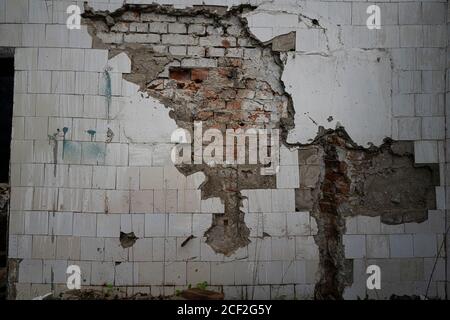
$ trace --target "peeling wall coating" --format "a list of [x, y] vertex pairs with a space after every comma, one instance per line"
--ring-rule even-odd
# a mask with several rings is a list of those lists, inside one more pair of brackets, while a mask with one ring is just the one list
[[[382, 29], [366, 29], [367, 3], [356, 1], [260, 1], [228, 7], [209, 0], [199, 7], [188, 1], [173, 6], [161, 1], [127, 1], [123, 3], [90, 1], [84, 5], [81, 30], [67, 30], [65, 4], [34, 1], [0, 0], [0, 52], [15, 51], [15, 87], [11, 163], [9, 223], [8, 282], [10, 299], [27, 299], [53, 291], [57, 294], [66, 291], [66, 266], [73, 264], [81, 267], [83, 289], [113, 288], [114, 295], [130, 297], [137, 293], [168, 296], [184, 288], [206, 282], [209, 289], [222, 292], [226, 298], [261, 299], [388, 299], [393, 295], [418, 295], [446, 299], [448, 282], [446, 235], [446, 149], [445, 138], [446, 70], [448, 2], [440, 1], [381, 2]], [[201, 120], [202, 130], [215, 129], [226, 137], [226, 129], [280, 129], [280, 138], [270, 151], [279, 151], [279, 170], [273, 175], [262, 175], [263, 164], [233, 165], [184, 164], [174, 165], [169, 156], [174, 145], [170, 135], [179, 128], [188, 130], [196, 143], [196, 126]], [[366, 289], [366, 267], [373, 264], [381, 267], [381, 290]], [[195, 151], [188, 158], [198, 161]]]
[[306, 173], [300, 177], [301, 189], [297, 189], [296, 207], [311, 210], [318, 224], [318, 234], [314, 237], [319, 247], [321, 272], [321, 277], [315, 288], [315, 297], [319, 299], [342, 299], [345, 286], [348, 285], [348, 274], [352, 274], [353, 266], [346, 264], [342, 237], [345, 233], [345, 218], [349, 216], [367, 215], [372, 216], [381, 215], [381, 222], [392, 225], [408, 222], [421, 222], [427, 219], [428, 209], [435, 209], [435, 185], [439, 183], [432, 168], [426, 166], [417, 168], [414, 164], [411, 143], [387, 141], [379, 148], [364, 149], [355, 144], [343, 129], [339, 127], [336, 131], [330, 130], [320, 133], [313, 143], [314, 147], [308, 147], [299, 151], [300, 163], [300, 170]]
[[[125, 78], [137, 84], [140, 88], [166, 105], [178, 126], [193, 133], [195, 121], [201, 121], [204, 131], [212, 128], [220, 130], [224, 136], [227, 129], [244, 130], [251, 128], [284, 129], [285, 135], [292, 123], [288, 115], [292, 110], [290, 96], [285, 93], [281, 77], [283, 66], [278, 53], [272, 50], [270, 45], [263, 45], [249, 33], [244, 19], [238, 17], [252, 8], [243, 6], [221, 14], [208, 9], [176, 10], [158, 6], [126, 6], [111, 14], [86, 11], [84, 17], [89, 20], [93, 36], [99, 38], [97, 47], [108, 47], [111, 53], [126, 52], [130, 57], [132, 64], [132, 73]], [[242, 196], [239, 190], [274, 185], [274, 177], [261, 177], [258, 165], [241, 165], [237, 166], [221, 165], [212, 167], [205, 164], [179, 169], [187, 175], [202, 170], [208, 179], [202, 186], [202, 198], [220, 197], [225, 207], [225, 213], [214, 217], [212, 226], [206, 233], [207, 241], [216, 252], [228, 255], [248, 244], [249, 231], [244, 222], [244, 213], [240, 210]], [[283, 41], [280, 37], [273, 41], [277, 51], [292, 47], [292, 35]], [[152, 29], [158, 27], [162, 34], [146, 33], [148, 26]], [[125, 43], [107, 43], [121, 35]], [[171, 33], [171, 29], [178, 29], [181, 34]], [[124, 28], [128, 31], [123, 35], [118, 28]], [[176, 44], [188, 44], [188, 47], [181, 47]]]

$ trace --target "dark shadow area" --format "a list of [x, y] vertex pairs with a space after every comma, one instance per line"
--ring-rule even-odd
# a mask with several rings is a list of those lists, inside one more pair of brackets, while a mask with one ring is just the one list
[[13, 101], [14, 81], [14, 62], [13, 58], [0, 58], [0, 156], [0, 243], [0, 299], [5, 299], [6, 295], [6, 286], [7, 274], [6, 263], [7, 259], [8, 225], [7, 221], [9, 193], [9, 173], [10, 151], [12, 120]]
[[10, 151], [11, 133], [12, 121], [13, 99], [14, 77], [14, 62], [13, 58], [0, 58], [0, 113], [0, 155], [1, 153], [0, 161], [0, 183], [9, 183], [9, 167]]

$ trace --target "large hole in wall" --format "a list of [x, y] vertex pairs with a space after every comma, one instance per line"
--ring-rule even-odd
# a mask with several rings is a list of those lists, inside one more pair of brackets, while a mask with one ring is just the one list
[[0, 58], [0, 132], [1, 130], [0, 139], [0, 221], [0, 299], [4, 299], [6, 295], [6, 269], [8, 228], [7, 225], [7, 219], [9, 192], [9, 170], [10, 150], [13, 100], [14, 82], [14, 62], [13, 58]]

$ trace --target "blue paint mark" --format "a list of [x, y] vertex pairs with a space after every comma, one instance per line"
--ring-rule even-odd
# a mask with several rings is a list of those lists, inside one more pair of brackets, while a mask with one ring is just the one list
[[96, 133], [96, 131], [92, 129], [90, 129], [86, 131], [91, 137], [91, 141], [93, 141], [93, 139]]
[[98, 164], [103, 164], [105, 160], [106, 148], [106, 147], [105, 143], [89, 142], [91, 143], [83, 143], [83, 148], [82, 152], [83, 156], [83, 163]]
[[65, 162], [75, 163], [79, 163], [81, 160], [81, 150], [82, 152], [81, 143], [79, 142], [74, 142], [66, 140], [64, 144], [64, 150], [66, 151], [62, 151], [65, 153]]

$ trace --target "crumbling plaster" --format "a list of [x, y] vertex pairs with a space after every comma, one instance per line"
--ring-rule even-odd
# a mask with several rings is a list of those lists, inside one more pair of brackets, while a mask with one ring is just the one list
[[[339, 32], [327, 32], [333, 25], [300, 13], [287, 13], [295, 16], [302, 28], [317, 29], [317, 36], [323, 40], [310, 50], [300, 50], [299, 37], [292, 48], [290, 38], [282, 35], [296, 35], [289, 30], [267, 37], [261, 34], [260, 43], [252, 41], [252, 35], [247, 33], [243, 20], [236, 19], [232, 23], [226, 13], [212, 14], [207, 10], [178, 11], [159, 7], [136, 7], [130, 6], [111, 14], [88, 11], [84, 15], [91, 23], [89, 28], [99, 47], [110, 47], [111, 52], [126, 52], [131, 56], [132, 72], [125, 78], [139, 85], [140, 89], [159, 99], [172, 109], [171, 114], [179, 126], [192, 131], [193, 121], [200, 120], [222, 130], [237, 121], [238, 127], [263, 125], [283, 128], [282, 142], [292, 147], [310, 144], [318, 146], [319, 170], [309, 173], [309, 178], [316, 183], [306, 192], [308, 205], [304, 203], [305, 190], [298, 189], [296, 208], [312, 210], [318, 226], [318, 234], [314, 237], [319, 247], [320, 265], [320, 279], [316, 285], [315, 297], [322, 299], [342, 299], [344, 287], [353, 281], [348, 279], [353, 267], [346, 262], [342, 243], [346, 215], [380, 215], [378, 209], [384, 207], [382, 221], [389, 224], [426, 220], [427, 209], [433, 209], [435, 179], [430, 169], [414, 169], [411, 150], [398, 153], [387, 151], [391, 155], [379, 160], [370, 154], [381, 154], [391, 147], [391, 80], [393, 69], [389, 54], [380, 49], [345, 49]], [[226, 58], [219, 58], [219, 67], [232, 67], [236, 74], [227, 77], [242, 81], [266, 79], [273, 94], [283, 93], [285, 84], [287, 92], [283, 110], [270, 109], [266, 121], [243, 114], [238, 118], [231, 116], [225, 122], [219, 117], [221, 106], [210, 105], [207, 111], [199, 112], [202, 100], [191, 94], [206, 89], [214, 93], [216, 83], [228, 86], [226, 81], [214, 74], [216, 65], [208, 65], [215, 60], [205, 60], [202, 65], [184, 63], [186, 53], [155, 52], [151, 45], [116, 42], [107, 32], [117, 31], [122, 18], [126, 23], [140, 23], [139, 15], [155, 11], [168, 16], [198, 15], [202, 22], [210, 20], [225, 29], [222, 45], [228, 53], [231, 40], [226, 30], [236, 22], [240, 45], [260, 47], [256, 56], [245, 58], [247, 48]], [[249, 169], [245, 169], [246, 179], [253, 179], [252, 183], [239, 186], [239, 174], [225, 167], [216, 168], [205, 165], [195, 169], [179, 167], [186, 175], [201, 169], [207, 176], [206, 183], [201, 186], [203, 197], [219, 196], [225, 204], [225, 215], [215, 215], [210, 229], [205, 233], [209, 243], [216, 252], [232, 255], [238, 248], [248, 244], [249, 229], [245, 226], [240, 194], [228, 191], [230, 187], [239, 189], [260, 188], [263, 181], [248, 175]], [[264, 5], [245, 15], [251, 25], [262, 17], [266, 20], [272, 14]], [[280, 41], [277, 45], [287, 44], [282, 53], [272, 52], [273, 62], [269, 55], [271, 51], [263, 47], [276, 47], [274, 38]], [[379, 189], [380, 184], [387, 183], [390, 179], [399, 180], [389, 192]], [[265, 69], [244, 64], [248, 61], [274, 67]], [[231, 182], [218, 188], [217, 179]], [[229, 92], [220, 97], [228, 105]], [[208, 93], [206, 104], [217, 98]], [[237, 81], [230, 86], [245, 89]], [[211, 58], [211, 49], [206, 48], [206, 55]], [[300, 164], [299, 172], [309, 167]], [[370, 149], [365, 150], [359, 145], [369, 145]], [[194, 71], [202, 74], [192, 79]], [[232, 108], [236, 111], [244, 106], [237, 105]], [[260, 86], [253, 86], [251, 90], [261, 90]], [[249, 67], [251, 71], [247, 76], [244, 69]], [[346, 150], [359, 149], [360, 154]], [[196, 35], [205, 36], [205, 29]], [[152, 61], [158, 64], [150, 70]], [[401, 148], [411, 149], [410, 143]], [[388, 157], [399, 157], [395, 162]], [[246, 6], [230, 12], [236, 13]], [[414, 195], [410, 195], [405, 191], [409, 189]], [[380, 150], [374, 146], [383, 144]], [[290, 121], [295, 113], [294, 124]], [[273, 99], [271, 95], [262, 99]], [[291, 94], [294, 108], [290, 104]], [[350, 136], [357, 137], [355, 143]], [[298, 51], [288, 52], [296, 47]], [[243, 109], [251, 114], [253, 110]], [[301, 176], [300, 185], [305, 182]], [[242, 67], [245, 73], [239, 74]], [[257, 91], [255, 97], [262, 95]], [[399, 193], [401, 198], [394, 198]]]
[[[133, 281], [122, 273], [132, 267], [124, 258], [136, 259], [134, 247], [145, 248], [151, 241], [143, 231], [120, 225], [120, 241], [133, 229], [139, 238], [114, 257], [109, 250], [120, 243], [117, 227], [104, 230], [90, 241], [109, 243], [109, 248], [98, 248], [122, 263], [109, 267], [108, 262], [94, 263], [92, 284], [98, 285], [112, 277], [116, 285], [182, 285], [186, 283], [186, 261], [198, 258], [220, 262], [210, 264], [212, 283], [227, 286], [230, 293], [236, 284], [249, 285], [260, 284], [238, 294], [253, 299], [265, 284], [270, 284], [271, 296], [277, 296], [294, 283], [297, 296], [324, 298], [361, 297], [366, 293], [363, 277], [368, 258], [383, 258], [374, 262], [397, 266], [398, 260], [388, 258], [395, 255], [385, 239], [395, 243], [389, 232], [425, 247], [420, 241], [439, 238], [443, 232], [435, 227], [443, 216], [437, 210], [430, 215], [426, 210], [434, 207], [434, 186], [437, 182], [434, 167], [414, 165], [412, 142], [398, 143], [386, 138], [399, 138], [393, 121], [391, 128], [392, 92], [397, 84], [390, 50], [375, 48], [370, 37], [365, 45], [355, 48], [345, 28], [303, 5], [294, 6], [283, 3], [265, 3], [247, 12], [249, 39], [266, 53], [264, 64], [274, 67], [269, 73], [271, 90], [288, 101], [286, 110], [272, 112], [271, 116], [283, 115], [273, 122], [284, 130], [281, 141], [282, 164], [275, 178], [260, 178], [255, 168], [246, 168], [242, 177], [231, 170], [210, 169], [206, 166], [192, 167], [164, 168], [163, 187], [175, 188], [179, 193], [179, 199], [166, 197], [188, 212], [197, 212], [196, 200], [201, 204], [202, 220], [195, 222], [178, 215], [182, 223], [172, 224], [173, 213], [164, 218], [165, 230], [158, 230], [158, 235], [177, 234], [180, 238], [164, 238], [165, 245], [158, 247], [154, 238], [153, 247], [165, 251], [161, 279], [150, 279], [142, 262], [135, 263]], [[103, 96], [107, 105], [107, 121], [97, 121], [96, 128], [69, 128], [68, 134], [61, 129], [49, 146], [50, 161], [55, 180], [64, 176], [64, 162], [77, 154], [64, 149], [74, 140], [89, 141], [103, 146], [123, 144], [130, 148], [130, 166], [119, 183], [130, 189], [136, 186], [136, 167], [149, 164], [170, 165], [168, 136], [176, 127], [191, 128], [193, 119], [180, 106], [190, 99], [180, 89], [199, 89], [199, 83], [186, 78], [186, 70], [172, 52], [156, 53], [135, 42], [111, 48], [90, 29], [94, 49], [109, 49], [110, 59], [103, 73]], [[146, 211], [147, 199], [141, 199], [124, 208], [128, 192], [98, 191], [88, 199], [101, 198], [101, 205], [94, 208], [85, 198], [82, 211], [100, 211], [102, 220], [112, 218], [119, 212], [133, 213], [133, 207]], [[42, 257], [33, 250], [33, 259], [17, 260], [11, 255], [11, 283], [19, 281], [17, 288], [22, 288]], [[208, 7], [203, 11], [167, 9], [167, 13], [182, 16], [186, 13], [192, 18], [205, 14], [220, 23], [227, 10], [219, 7]], [[35, 208], [36, 199], [23, 201], [18, 207], [19, 193], [16, 187], [13, 192], [15, 210], [27, 208], [52, 210], [54, 220], [56, 203], [50, 197]], [[407, 252], [415, 257], [402, 260], [400, 264], [412, 261], [423, 269], [436, 253], [431, 248], [429, 252]], [[103, 21], [99, 28], [106, 33], [118, 21], [101, 12], [99, 17], [85, 16]], [[43, 248], [54, 247], [53, 228], [50, 235], [36, 238]], [[118, 2], [105, 6], [93, 1], [93, 9], [114, 11], [122, 6]], [[224, 221], [228, 214], [237, 228], [227, 234]], [[370, 253], [369, 237], [378, 239], [380, 250]], [[71, 205], [59, 198], [58, 210], [70, 210]], [[102, 163], [106, 154], [100, 153], [87, 164]], [[242, 280], [233, 268], [244, 271], [253, 281]], [[426, 276], [418, 274], [410, 280], [422, 285]], [[211, 224], [218, 229], [209, 230], [207, 245], [201, 239]], [[163, 90], [168, 83], [171, 91], [182, 96], [177, 99]], [[400, 286], [386, 288], [383, 297], [399, 290]], [[151, 125], [133, 125], [144, 118], [152, 119]], [[163, 73], [169, 82], [152, 81]], [[246, 21], [238, 18], [230, 23], [246, 26]], [[418, 291], [408, 281], [406, 293]], [[395, 178], [387, 193], [382, 187]], [[289, 49], [281, 53], [274, 49], [278, 45]], [[91, 270], [91, 262], [81, 261], [82, 265]], [[46, 197], [41, 188], [35, 198]], [[141, 174], [141, 183], [151, 181]], [[151, 265], [156, 275], [160, 265]], [[399, 197], [391, 194], [397, 191], [405, 192]], [[353, 220], [359, 223], [357, 228], [350, 227]], [[167, 212], [178, 209], [172, 203]], [[161, 146], [164, 152], [152, 152]], [[195, 227], [184, 230], [182, 224]], [[55, 265], [51, 272], [62, 270]], [[225, 64], [237, 61], [223, 59]], [[242, 183], [234, 189], [236, 180]], [[58, 247], [62, 241], [56, 235]], [[62, 144], [64, 148], [50, 149]], [[189, 112], [197, 107], [189, 105]], [[364, 228], [368, 220], [371, 227]], [[292, 45], [292, 35], [297, 37]]]
[[[390, 55], [386, 50], [371, 48], [353, 48], [344, 37], [343, 31], [339, 26], [311, 10], [305, 9], [300, 5], [296, 8], [289, 6], [281, 7], [270, 3], [264, 4], [245, 16], [249, 23], [250, 28], [261, 41], [267, 41], [281, 33], [296, 31], [296, 50], [286, 54], [283, 60], [285, 65], [282, 79], [294, 102], [295, 114], [295, 128], [289, 131], [287, 143], [311, 143], [318, 131], [318, 127], [334, 128], [338, 125], [343, 126], [358, 145], [366, 146], [370, 143], [379, 146], [385, 137], [392, 137], [391, 118], [392, 105], [391, 100], [392, 77], [393, 67]], [[275, 31], [271, 34], [261, 34], [262, 26], [270, 25], [272, 20], [277, 22], [281, 19], [298, 20], [297, 24], [290, 23], [284, 29], [273, 25]], [[317, 20], [317, 24], [311, 22]]]

